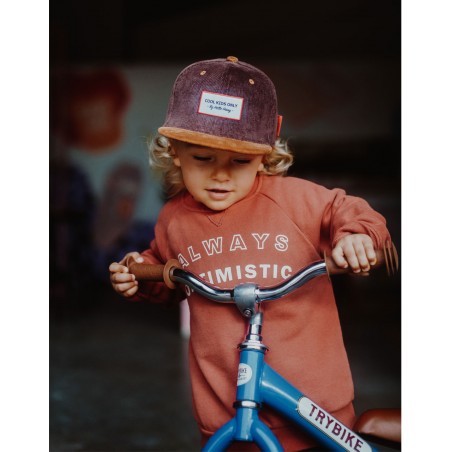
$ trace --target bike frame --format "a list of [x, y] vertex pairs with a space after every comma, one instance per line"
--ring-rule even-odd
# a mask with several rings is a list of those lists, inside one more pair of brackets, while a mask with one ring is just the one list
[[236, 411], [235, 417], [222, 426], [208, 441], [202, 451], [207, 452], [225, 450], [233, 441], [255, 442], [262, 451], [274, 452], [283, 450], [278, 440], [267, 425], [258, 418], [258, 411], [263, 405], [267, 405], [280, 413], [298, 425], [329, 450], [336, 451], [377, 451], [373, 447], [292, 385], [263, 361], [267, 348], [262, 342], [260, 331], [262, 324], [263, 313], [257, 313], [251, 318], [248, 334], [245, 341], [240, 344], [240, 363], [238, 369], [236, 400], [234, 404]]

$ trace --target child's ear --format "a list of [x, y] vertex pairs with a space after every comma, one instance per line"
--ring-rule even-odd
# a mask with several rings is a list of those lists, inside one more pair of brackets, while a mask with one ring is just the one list
[[181, 165], [179, 157], [178, 158], [177, 154], [174, 154], [172, 158], [173, 158], [173, 162], [175, 166], [180, 167], [181, 167]]
[[176, 147], [175, 149], [174, 143], [170, 143], [172, 144], [172, 150], [171, 154], [173, 161], [174, 165], [178, 167], [182, 166], [181, 165], [180, 162], [180, 158], [178, 157]]
[[264, 166], [263, 162], [261, 162], [258, 167], [258, 172], [264, 171]]

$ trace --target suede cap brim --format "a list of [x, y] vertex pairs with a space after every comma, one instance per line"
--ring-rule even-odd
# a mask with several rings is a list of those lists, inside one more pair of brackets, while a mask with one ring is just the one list
[[158, 132], [163, 136], [181, 141], [208, 147], [246, 154], [261, 155], [265, 155], [271, 153], [273, 147], [267, 144], [262, 144], [239, 140], [231, 138], [216, 136], [205, 133], [199, 132], [173, 127], [159, 127]]

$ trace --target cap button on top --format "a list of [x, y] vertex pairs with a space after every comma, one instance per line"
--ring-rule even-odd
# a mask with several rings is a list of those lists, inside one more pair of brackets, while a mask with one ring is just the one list
[[234, 56], [228, 56], [226, 59], [226, 60], [234, 63], [238, 62], [238, 58]]

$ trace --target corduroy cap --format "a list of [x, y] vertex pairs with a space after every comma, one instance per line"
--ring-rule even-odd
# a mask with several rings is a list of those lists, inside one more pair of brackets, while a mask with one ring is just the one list
[[231, 56], [226, 58], [201, 61], [189, 65], [178, 75], [173, 88], [164, 125], [158, 129], [159, 133], [166, 137], [204, 146], [250, 154], [269, 154], [279, 133], [280, 121], [277, 112], [277, 98], [274, 85], [268, 76], [255, 67]]

